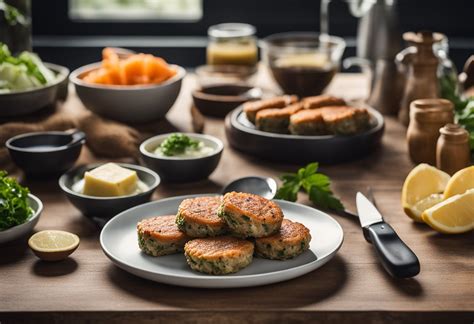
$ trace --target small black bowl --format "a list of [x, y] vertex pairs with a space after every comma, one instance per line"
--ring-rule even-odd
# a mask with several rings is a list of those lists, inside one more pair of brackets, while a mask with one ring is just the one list
[[59, 185], [61, 189], [66, 195], [69, 200], [75, 207], [81, 211], [83, 215], [91, 219], [98, 224], [103, 226], [110, 218], [123, 211], [130, 208], [150, 201], [152, 195], [160, 182], [160, 177], [154, 172], [147, 168], [135, 165], [122, 163], [116, 163], [121, 167], [136, 171], [138, 178], [148, 186], [148, 190], [140, 193], [125, 196], [111, 197], [100, 197], [85, 195], [73, 190], [73, 185], [83, 179], [85, 172], [96, 168], [103, 164], [90, 164], [77, 167], [62, 175], [59, 179]]
[[261, 89], [241, 84], [222, 84], [220, 85], [210, 85], [197, 90], [193, 91], [192, 95], [195, 107], [204, 115], [223, 118], [231, 111], [238, 106], [248, 101], [261, 99], [262, 91]]
[[86, 137], [84, 133], [79, 131], [73, 132], [67, 132], [52, 131], [48, 132], [38, 132], [19, 135], [11, 138], [5, 143], [13, 162], [24, 171], [27, 176], [38, 177], [49, 177], [58, 176], [71, 168], [79, 157], [80, 153]]
[[141, 156], [146, 166], [157, 172], [165, 182], [173, 182], [178, 183], [189, 182], [193, 182], [206, 179], [216, 168], [220, 160], [224, 145], [220, 140], [213, 136], [193, 133], [184, 133], [191, 138], [201, 141], [214, 150], [211, 154], [201, 157], [194, 157], [186, 158], [158, 156], [152, 152], [172, 133], [154, 136], [143, 142], [140, 146], [140, 150]]

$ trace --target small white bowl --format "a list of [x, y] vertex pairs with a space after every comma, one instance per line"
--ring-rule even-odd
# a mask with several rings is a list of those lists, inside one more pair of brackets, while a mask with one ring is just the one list
[[107, 85], [95, 84], [84, 81], [82, 77], [94, 70], [98, 69], [102, 63], [98, 62], [80, 67], [72, 72], [69, 79], [74, 85], [78, 96], [87, 109], [104, 117], [127, 123], [141, 123], [156, 120], [164, 117], [174, 104], [179, 94], [181, 88], [182, 80], [186, 74], [186, 69], [177, 65], [169, 65], [177, 71], [175, 76], [159, 84], [141, 85]]
[[0, 232], [0, 244], [2, 244], [19, 238], [31, 232], [38, 222], [40, 217], [40, 215], [43, 209], [43, 205], [40, 199], [33, 195], [29, 193], [28, 198], [29, 206], [34, 210], [33, 214], [25, 223], [21, 224]]

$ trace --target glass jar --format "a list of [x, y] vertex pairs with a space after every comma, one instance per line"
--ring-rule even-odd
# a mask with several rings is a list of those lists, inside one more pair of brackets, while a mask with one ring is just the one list
[[437, 141], [440, 134], [440, 128], [449, 123], [453, 123], [454, 119], [454, 109], [453, 105], [449, 100], [443, 99], [420, 99], [412, 102], [410, 106], [410, 121], [407, 133], [407, 139], [410, 158], [415, 163], [427, 163], [432, 165], [436, 165], [436, 151]]
[[254, 66], [257, 64], [258, 56], [257, 41], [255, 36], [256, 30], [254, 26], [248, 24], [238, 23], [225, 23], [212, 26], [208, 29], [209, 42], [207, 48], [207, 63], [211, 65], [235, 65]]
[[16, 55], [24, 51], [32, 51], [31, 40], [31, 0], [0, 0], [0, 43], [3, 43], [7, 45], [11, 53]]

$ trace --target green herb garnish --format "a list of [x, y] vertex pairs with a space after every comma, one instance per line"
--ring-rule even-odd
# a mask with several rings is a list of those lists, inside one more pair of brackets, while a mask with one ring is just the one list
[[26, 188], [19, 185], [15, 179], [8, 177], [6, 171], [0, 171], [0, 231], [25, 223], [33, 213], [32, 209], [28, 204], [28, 196], [29, 190]]
[[176, 134], [172, 134], [163, 141], [160, 146], [160, 149], [163, 154], [167, 156], [171, 156], [180, 154], [184, 153], [187, 148], [197, 149], [200, 143], [199, 141], [191, 139], [191, 138], [183, 134], [179, 133], [174, 133]]
[[457, 83], [458, 81], [454, 78], [447, 76], [440, 79], [441, 96], [446, 99], [450, 100], [453, 104], [455, 109], [455, 122], [459, 124], [465, 128], [469, 132], [470, 138], [470, 145], [471, 151], [474, 151], [474, 97], [467, 98], [465, 99], [460, 96], [457, 89]]
[[321, 173], [317, 173], [319, 164], [315, 162], [309, 164], [305, 167], [299, 169], [297, 173], [290, 173], [284, 174], [279, 178], [283, 181], [283, 185], [277, 190], [276, 198], [294, 202], [297, 198], [298, 193], [302, 188], [308, 194], [311, 201], [316, 205], [324, 209], [343, 210], [344, 207], [340, 200], [334, 196], [330, 188], [330, 181], [329, 177]]
[[25, 25], [26, 25], [27, 21], [26, 17], [15, 7], [6, 3], [5, 2], [4, 0], [0, 0], [0, 11], [4, 11], [4, 17], [9, 26], [14, 26], [18, 24]]

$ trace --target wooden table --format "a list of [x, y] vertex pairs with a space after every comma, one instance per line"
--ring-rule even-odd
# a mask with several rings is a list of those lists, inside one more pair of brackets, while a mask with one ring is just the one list
[[[198, 323], [205, 322], [240, 323], [244, 322], [341, 323], [429, 322], [474, 323], [474, 233], [455, 236], [440, 235], [424, 225], [416, 224], [403, 214], [400, 204], [400, 191], [404, 178], [413, 166], [408, 160], [405, 141], [405, 129], [392, 118], [387, 118], [383, 146], [376, 152], [364, 159], [355, 162], [320, 168], [333, 180], [333, 189], [352, 210], [356, 192], [370, 185], [373, 189], [380, 209], [385, 218], [419, 257], [422, 271], [415, 279], [397, 280], [387, 275], [376, 259], [372, 248], [363, 238], [358, 220], [334, 216], [344, 229], [345, 237], [344, 244], [335, 258], [323, 267], [302, 277], [282, 283], [253, 288], [211, 290], [176, 287], [144, 280], [127, 273], [114, 266], [101, 251], [98, 238], [99, 230], [70, 205], [54, 182], [27, 182], [33, 193], [38, 195], [46, 205], [36, 230], [61, 229], [77, 233], [81, 239], [81, 246], [69, 259], [60, 263], [46, 263], [38, 260], [27, 247], [26, 239], [0, 246], [0, 324], [21, 320], [32, 322], [66, 321], [141, 322], [167, 323], [180, 322]], [[154, 200], [175, 195], [218, 191], [227, 182], [240, 176], [259, 175], [276, 177], [282, 172], [295, 170], [296, 166], [270, 163], [238, 153], [226, 145], [219, 167], [207, 182], [184, 185], [161, 185], [155, 193]], [[196, 85], [191, 75], [186, 79], [179, 100], [168, 116], [169, 120], [182, 130], [189, 130], [190, 89]], [[360, 76], [338, 75], [332, 85], [330, 92], [348, 97], [361, 96], [366, 88], [364, 80]], [[207, 119], [205, 132], [225, 140], [223, 121], [215, 119]], [[73, 93], [66, 104], [72, 109], [83, 109]], [[85, 150], [79, 162], [89, 162], [94, 158]], [[309, 204], [302, 193], [300, 202]]]

